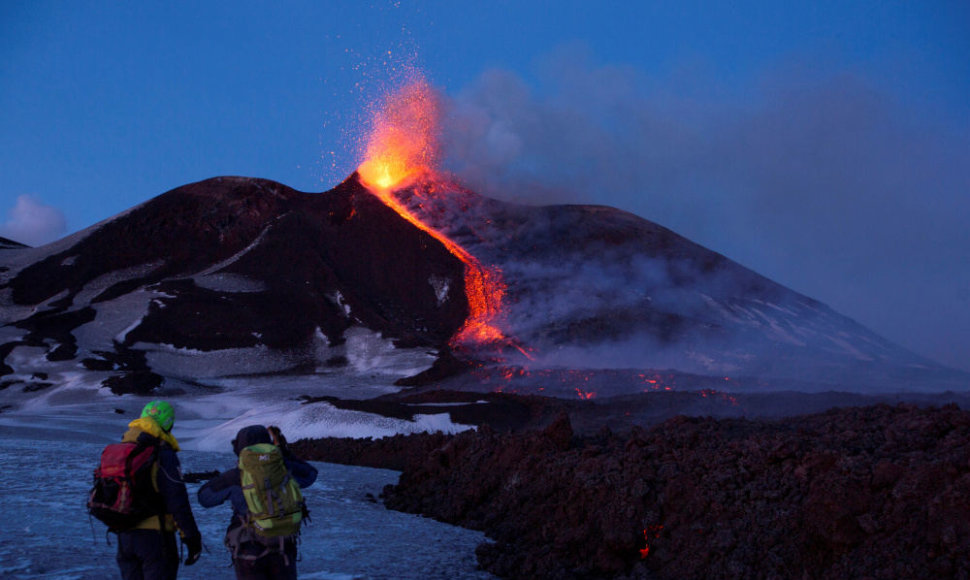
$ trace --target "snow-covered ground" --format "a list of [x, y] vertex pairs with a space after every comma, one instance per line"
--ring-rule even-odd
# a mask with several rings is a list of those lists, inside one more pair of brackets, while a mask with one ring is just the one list
[[18, 427], [40, 423], [50, 429], [98, 433], [104, 424], [121, 426], [137, 416], [143, 406], [152, 399], [167, 399], [175, 406], [177, 421], [176, 435], [185, 449], [219, 451], [229, 449], [229, 443], [240, 428], [250, 424], [278, 425], [290, 440], [327, 437], [382, 437], [402, 433], [429, 431], [457, 432], [471, 427], [452, 423], [446, 410], [435, 414], [419, 415], [412, 421], [341, 409], [323, 401], [307, 403], [305, 397], [335, 397], [341, 399], [366, 399], [401, 390], [392, 384], [424, 358], [411, 353], [375, 348], [366, 360], [355, 364], [354, 369], [301, 375], [215, 376], [189, 382], [168, 378], [160, 391], [150, 396], [114, 395], [100, 383], [110, 373], [79, 370], [73, 362], [46, 363], [42, 373], [33, 372], [43, 357], [24, 346], [14, 351], [19, 373], [6, 377], [15, 382], [0, 390], [0, 426]]
[[[21, 415], [21, 421], [7, 420], [0, 424], [0, 485], [4, 506], [4, 524], [0, 529], [0, 577], [14, 579], [81, 580], [111, 578], [119, 575], [114, 561], [115, 537], [108, 546], [104, 525], [88, 517], [84, 503], [102, 446], [120, 437], [130, 417], [117, 415], [111, 422], [102, 418], [38, 417], [33, 422]], [[302, 535], [300, 577], [306, 579], [397, 578], [489, 578], [489, 574], [476, 570], [474, 547], [485, 539], [483, 534], [388, 510], [373, 500], [385, 485], [396, 481], [398, 472], [318, 463], [319, 480], [305, 492], [312, 520]], [[188, 484], [193, 507], [208, 550], [196, 565], [182, 568], [179, 578], [233, 578], [222, 537], [229, 518], [229, 505], [206, 510], [194, 503], [199, 484]], [[228, 469], [236, 459], [226, 445], [222, 452], [185, 449], [180, 455], [185, 472]], [[192, 447], [192, 439], [186, 438], [187, 447]], [[178, 423], [173, 433], [180, 435]]]
[[[21, 380], [0, 390], [0, 485], [5, 525], [0, 526], [0, 578], [78, 580], [111, 578], [119, 575], [114, 561], [115, 543], [106, 544], [105, 526], [87, 516], [85, 504], [95, 466], [105, 443], [117, 441], [148, 400], [162, 398], [173, 402], [177, 418], [173, 432], [182, 447], [180, 457], [185, 473], [228, 469], [236, 463], [229, 444], [239, 429], [250, 424], [279, 425], [290, 441], [312, 436], [380, 437], [400, 433], [439, 430], [449, 432], [470, 428], [452, 423], [446, 413], [419, 416], [409, 421], [338, 409], [324, 402], [306, 404], [300, 398], [306, 395], [364, 399], [399, 390], [391, 384], [399, 374], [387, 371], [395, 365], [360, 366], [356, 372], [208, 379], [204, 384], [167, 380], [162, 393], [147, 397], [113, 395], [99, 384], [105, 373], [87, 372], [65, 363], [48, 368], [42, 378], [25, 374], [13, 377]], [[305, 493], [313, 519], [302, 535], [300, 578], [489, 578], [488, 574], [476, 570], [474, 548], [485, 539], [482, 534], [386, 509], [376, 499], [385, 485], [396, 482], [398, 472], [317, 463], [321, 476]], [[181, 569], [180, 578], [232, 579], [228, 554], [221, 541], [231, 513], [228, 505], [208, 510], [193, 506], [208, 550], [197, 565]], [[199, 484], [188, 484], [193, 503]]]

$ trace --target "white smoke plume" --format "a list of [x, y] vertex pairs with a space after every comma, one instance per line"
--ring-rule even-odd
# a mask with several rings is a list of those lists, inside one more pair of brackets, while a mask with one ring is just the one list
[[781, 283], [824, 302], [904, 346], [953, 366], [968, 368], [965, 355], [970, 349], [970, 206], [970, 130], [939, 125], [917, 104], [899, 101], [860, 71], [819, 72], [794, 66], [773, 71], [743, 93], [726, 94], [716, 84], [691, 73], [658, 80], [628, 67], [599, 65], [580, 52], [567, 50], [544, 61], [534, 81], [503, 70], [491, 70], [450, 100], [444, 133], [445, 166], [471, 188], [491, 197], [527, 203], [598, 203], [618, 207], [664, 225]]
[[40, 201], [29, 195], [24, 194], [17, 197], [16, 204], [7, 211], [8, 219], [0, 225], [0, 236], [31, 246], [39, 246], [55, 240], [66, 233], [67, 225], [63, 213], [58, 209], [44, 204]]

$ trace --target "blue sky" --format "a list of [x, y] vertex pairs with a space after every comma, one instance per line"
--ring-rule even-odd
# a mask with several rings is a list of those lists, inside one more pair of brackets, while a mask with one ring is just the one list
[[970, 38], [970, 5], [964, 1], [884, 2], [280, 2], [13, 2], [0, 3], [0, 234], [36, 245], [88, 226], [175, 187], [216, 175], [249, 175], [273, 179], [304, 191], [325, 191], [354, 171], [368, 108], [397, 80], [400, 66], [416, 65], [449, 102], [445, 134], [447, 166], [478, 191], [506, 199], [539, 203], [574, 202], [613, 205], [651, 219], [837, 309], [909, 349], [970, 370]]

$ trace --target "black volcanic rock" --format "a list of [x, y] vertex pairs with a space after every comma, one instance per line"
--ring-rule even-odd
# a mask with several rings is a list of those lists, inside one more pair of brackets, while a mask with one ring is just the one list
[[966, 578], [970, 573], [970, 462], [970, 414], [953, 405], [940, 408], [880, 405], [843, 409], [773, 422], [676, 417], [647, 430], [636, 428], [622, 435], [606, 431], [584, 439], [572, 436], [569, 422], [563, 419], [538, 432], [500, 435], [488, 429], [417, 441], [425, 457], [406, 460], [399, 483], [384, 489], [387, 506], [486, 532], [492, 541], [477, 549], [479, 563], [491, 573], [510, 578]]

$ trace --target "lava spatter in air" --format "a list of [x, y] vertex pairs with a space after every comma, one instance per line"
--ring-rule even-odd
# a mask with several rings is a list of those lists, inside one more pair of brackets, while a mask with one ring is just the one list
[[528, 356], [524, 350], [506, 337], [495, 324], [502, 311], [502, 302], [506, 289], [499, 268], [485, 266], [473, 255], [441, 231], [431, 226], [418, 212], [402, 202], [395, 193], [410, 188], [416, 196], [444, 195], [448, 188], [435, 186], [443, 180], [437, 174], [439, 102], [436, 93], [422, 77], [408, 83], [389, 97], [382, 108], [374, 112], [371, 132], [365, 149], [365, 160], [358, 169], [360, 180], [370, 191], [405, 219], [436, 239], [465, 264], [464, 283], [469, 313], [463, 325], [450, 341], [455, 347], [495, 345], [514, 346]]

